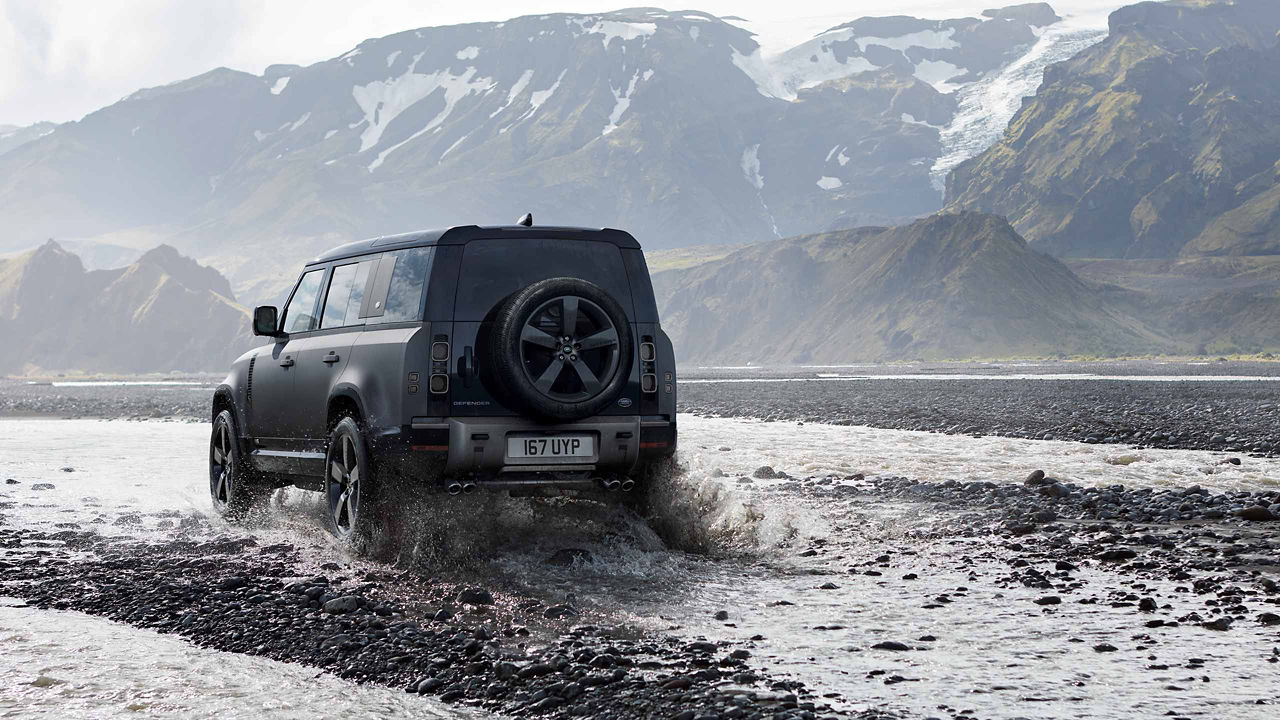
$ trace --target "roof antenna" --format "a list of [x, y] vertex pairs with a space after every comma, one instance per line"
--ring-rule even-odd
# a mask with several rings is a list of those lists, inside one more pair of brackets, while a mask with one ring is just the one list
[[533, 218], [531, 213], [525, 213], [517, 222], [518, 225], [526, 227], [531, 227], [533, 224]]

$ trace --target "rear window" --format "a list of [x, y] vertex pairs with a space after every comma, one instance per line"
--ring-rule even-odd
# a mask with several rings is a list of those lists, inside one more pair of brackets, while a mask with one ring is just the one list
[[633, 315], [631, 292], [619, 248], [611, 243], [554, 239], [490, 239], [470, 241], [465, 247], [459, 278], [454, 318], [459, 321], [479, 321], [505, 298], [535, 282], [556, 277], [573, 277], [589, 281], [603, 288], [619, 302], [629, 315]]
[[434, 248], [418, 247], [385, 253], [382, 257], [372, 293], [373, 307], [369, 309], [367, 322], [371, 324], [421, 320], [426, 285], [434, 254]]

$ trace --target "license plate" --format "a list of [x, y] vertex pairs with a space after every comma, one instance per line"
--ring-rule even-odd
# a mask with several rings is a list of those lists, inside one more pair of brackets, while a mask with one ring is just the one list
[[564, 435], [560, 436], [539, 436], [509, 437], [507, 441], [507, 455], [511, 458], [590, 458], [594, 456], [593, 437], [580, 435]]

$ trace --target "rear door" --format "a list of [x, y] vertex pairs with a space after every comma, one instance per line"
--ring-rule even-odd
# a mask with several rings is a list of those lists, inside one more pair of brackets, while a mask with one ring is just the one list
[[283, 310], [281, 329], [284, 333], [268, 351], [255, 356], [250, 381], [251, 394], [249, 417], [250, 434], [256, 438], [271, 441], [290, 437], [299, 408], [295, 400], [295, 383], [298, 373], [298, 356], [309, 335], [318, 327], [317, 307], [326, 271], [322, 267], [304, 271]]
[[369, 294], [369, 287], [377, 274], [374, 270], [377, 263], [374, 257], [335, 262], [330, 271], [321, 303], [318, 328], [296, 344], [297, 366], [295, 392], [297, 411], [291, 414], [290, 435], [305, 441], [308, 446], [322, 444], [326, 438], [327, 407], [331, 392], [349, 363], [352, 346], [364, 326], [365, 301]]

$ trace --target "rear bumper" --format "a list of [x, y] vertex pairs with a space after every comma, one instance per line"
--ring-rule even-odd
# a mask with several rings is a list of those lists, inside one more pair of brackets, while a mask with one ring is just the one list
[[[653, 460], [673, 454], [676, 448], [676, 422], [663, 416], [637, 416], [599, 416], [562, 424], [545, 424], [518, 417], [488, 417], [414, 418], [411, 425], [381, 431], [374, 440], [375, 450], [385, 456], [398, 455], [417, 470], [414, 475], [429, 475], [440, 483], [451, 477], [466, 477], [481, 480], [481, 485], [574, 487], [594, 485], [599, 477], [633, 475]], [[592, 451], [589, 457], [521, 458], [508, 456], [508, 438], [555, 437], [565, 435], [592, 437]]]

